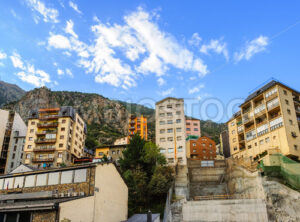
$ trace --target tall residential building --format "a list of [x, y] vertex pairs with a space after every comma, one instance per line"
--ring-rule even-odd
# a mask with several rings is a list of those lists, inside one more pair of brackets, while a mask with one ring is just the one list
[[60, 108], [48, 108], [31, 111], [28, 120], [28, 127], [24, 152], [24, 163], [37, 167], [56, 167], [62, 164], [68, 165], [72, 163], [74, 159], [84, 157], [84, 149], [86, 134], [86, 126], [83, 120], [72, 107], [62, 107]]
[[156, 143], [160, 148], [161, 153], [165, 155], [168, 162], [171, 165], [179, 164], [186, 165], [186, 144], [185, 140], [186, 136], [186, 129], [184, 109], [184, 100], [170, 97], [168, 97], [156, 103]]
[[240, 158], [247, 157], [254, 161], [259, 160], [266, 155], [273, 152], [278, 152], [292, 159], [299, 159], [300, 153], [300, 133], [299, 129], [300, 119], [300, 93], [297, 91], [277, 81], [273, 80], [250, 95], [240, 107], [240, 111], [233, 116], [228, 122], [230, 148], [231, 155], [235, 158]]
[[220, 154], [224, 154], [222, 155], [226, 158], [230, 157], [230, 150], [229, 137], [228, 130], [223, 131], [220, 135]]
[[211, 139], [205, 136], [201, 137], [196, 139], [188, 138], [186, 148], [187, 146], [187, 157], [193, 159], [201, 160], [202, 161], [215, 160], [216, 158], [216, 146], [215, 142]]
[[22, 152], [23, 147], [22, 140], [15, 137], [17, 133], [21, 136], [25, 136], [27, 129], [26, 125], [18, 113], [14, 112], [15, 111], [0, 110], [0, 167], [0, 174], [6, 173], [20, 165], [20, 159]]
[[199, 119], [191, 118], [186, 117], [186, 136], [194, 136], [201, 137], [200, 121]]
[[129, 136], [131, 137], [136, 134], [139, 134], [143, 139], [147, 140], [147, 118], [142, 115], [140, 117], [134, 116], [136, 115], [131, 115], [129, 119], [129, 128], [128, 126]]

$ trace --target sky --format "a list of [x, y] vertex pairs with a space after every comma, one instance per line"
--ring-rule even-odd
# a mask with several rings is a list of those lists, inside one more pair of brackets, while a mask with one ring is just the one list
[[45, 86], [55, 91], [62, 90], [95, 93], [114, 99], [142, 104], [154, 108], [154, 103], [168, 96], [185, 99], [186, 114], [203, 119], [211, 119], [218, 122], [224, 122], [238, 109], [238, 105], [253, 91], [272, 77], [299, 91], [300, 49], [300, 1], [234, 1], [166, 0], [162, 1], [154, 0], [144, 1], [130, 0], [71, 0], [15, 0], [7, 1], [1, 0], [0, 5], [0, 80], [16, 84], [27, 91], [37, 87]]

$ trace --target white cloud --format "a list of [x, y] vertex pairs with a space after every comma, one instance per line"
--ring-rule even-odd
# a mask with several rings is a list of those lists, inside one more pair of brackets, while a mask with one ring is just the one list
[[65, 68], [65, 73], [71, 77], [73, 77], [73, 74], [71, 70], [67, 68], [66, 70]]
[[48, 45], [58, 49], [67, 49], [71, 48], [71, 46], [70, 42], [68, 38], [62, 35], [50, 35], [50, 37], [48, 39]]
[[173, 93], [174, 89], [175, 88], [170, 88], [166, 90], [161, 92], [162, 97], [163, 96], [167, 96]]
[[188, 42], [190, 45], [195, 46], [199, 46], [202, 39], [199, 35], [198, 33], [193, 33], [192, 37], [191, 38]]
[[201, 89], [205, 87], [203, 84], [200, 85], [193, 88], [189, 89], [188, 93], [191, 94], [193, 94], [199, 92], [200, 90]]
[[228, 50], [227, 48], [227, 44], [223, 42], [221, 41], [223, 40], [211, 40], [209, 44], [203, 44], [200, 49], [200, 53], [201, 52], [205, 54], [209, 54], [209, 51], [212, 51], [218, 54], [223, 54], [227, 61], [229, 58]]
[[58, 23], [59, 22], [58, 18], [59, 14], [58, 10], [57, 10], [53, 8], [47, 8], [43, 2], [38, 0], [26, 0], [27, 5], [31, 8], [32, 11], [37, 12], [40, 14], [40, 16], [36, 14], [34, 17], [35, 22], [38, 23], [41, 15], [43, 18], [43, 21], [46, 22]]
[[23, 62], [21, 57], [18, 53], [14, 52], [10, 57], [14, 67], [20, 70], [19, 71], [17, 74], [18, 77], [23, 81], [31, 84], [37, 87], [39, 87], [43, 86], [47, 83], [51, 83], [50, 76], [49, 74], [42, 70], [38, 69], [35, 68], [34, 65], [31, 64], [27, 62]]
[[71, 1], [69, 1], [69, 6], [77, 12], [77, 13], [82, 14], [82, 13], [78, 8], [77, 4]]
[[72, 20], [68, 20], [70, 21], [67, 21], [66, 28], [65, 27], [65, 32], [71, 35], [75, 38], [76, 38], [77, 40], [78, 36], [74, 31], [73, 28], [74, 24]]
[[63, 75], [64, 73], [65, 72], [61, 69], [57, 69], [57, 74], [59, 75]]
[[78, 65], [84, 68], [86, 72], [95, 74], [95, 81], [101, 83], [105, 83], [126, 89], [136, 85], [136, 79], [142, 74], [154, 74], [158, 76], [163, 76], [171, 68], [181, 69], [187, 72], [194, 72], [199, 74], [199, 76], [205, 76], [208, 72], [207, 67], [200, 58], [198, 58], [190, 51], [182, 46], [170, 34], [163, 32], [153, 20], [152, 16], [147, 12], [140, 8], [138, 10], [124, 17], [124, 25], [116, 24], [105, 24], [100, 22], [99, 19], [93, 19], [98, 23], [90, 28], [96, 37], [91, 44], [81, 42], [73, 31], [73, 23], [69, 22], [65, 31], [71, 35], [69, 38], [61, 35], [51, 35], [48, 40], [48, 45], [55, 48], [61, 48], [68, 49], [69, 52], [74, 51], [79, 58]]
[[253, 56], [258, 53], [266, 50], [266, 47], [269, 43], [269, 38], [261, 35], [257, 38], [247, 42], [244, 47], [240, 52], [236, 52], [234, 55], [236, 63], [244, 59], [246, 60], [250, 60], [252, 56]]
[[158, 85], [161, 86], [165, 84], [165, 80], [164, 79], [160, 77], [160, 78], [157, 79]]
[[0, 60], [5, 59], [7, 58], [7, 54], [4, 52], [0, 50]]

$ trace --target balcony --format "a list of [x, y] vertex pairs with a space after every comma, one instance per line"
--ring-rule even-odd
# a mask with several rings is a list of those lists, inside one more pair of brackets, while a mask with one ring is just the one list
[[283, 119], [280, 115], [280, 117], [275, 119], [271, 121], [270, 122], [270, 130], [272, 131], [283, 126]]
[[35, 141], [36, 144], [53, 143], [56, 143], [56, 138], [54, 139], [49, 139], [41, 138], [36, 140]]
[[267, 97], [266, 98], [266, 99], [264, 100], [269, 101], [277, 97], [277, 93], [278, 92], [274, 93]]
[[298, 104], [299, 105], [300, 105], [300, 101], [297, 99], [293, 99], [294, 103]]
[[243, 121], [241, 120], [237, 122], [237, 126], [239, 126], [243, 124]]
[[48, 152], [55, 151], [55, 146], [39, 146], [35, 148], [32, 150], [35, 152]]
[[57, 134], [57, 130], [45, 130], [43, 131], [37, 132], [36, 135], [39, 136], [47, 134]]
[[271, 105], [268, 105], [268, 111], [270, 111], [279, 106], [279, 102], [277, 102]]
[[59, 115], [42, 115], [44, 116], [39, 116], [39, 120], [45, 120], [58, 119], [59, 117]]
[[54, 160], [54, 158], [32, 158], [32, 162], [40, 162], [38, 163], [45, 162], [53, 162]]
[[243, 126], [239, 126], [237, 131], [239, 132], [237, 133], [243, 133], [244, 129], [244, 127]]
[[51, 128], [58, 127], [58, 122], [49, 122], [47, 123], [39, 123], [36, 125], [40, 128]]

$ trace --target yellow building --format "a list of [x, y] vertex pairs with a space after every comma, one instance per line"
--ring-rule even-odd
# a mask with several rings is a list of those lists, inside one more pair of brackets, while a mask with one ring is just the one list
[[139, 134], [143, 139], [147, 140], [147, 118], [143, 117], [143, 114], [141, 117], [137, 117], [134, 115], [132, 115], [129, 119], [129, 126], [128, 128], [129, 132], [129, 136], [131, 137], [136, 134]]
[[299, 97], [300, 93], [277, 81], [273, 80], [255, 92], [250, 95], [240, 107], [240, 111], [233, 116], [228, 122], [230, 149], [231, 156], [235, 158], [249, 158], [253, 161], [259, 160], [270, 153], [279, 152], [288, 157], [294, 159], [299, 159], [300, 153], [300, 134], [299, 130], [300, 118], [300, 101]]
[[60, 108], [50, 108], [31, 111], [28, 120], [28, 126], [24, 151], [23, 163], [38, 167], [56, 167], [62, 164], [70, 165], [74, 159], [84, 157], [84, 149], [86, 134], [86, 125], [82, 119], [75, 111], [72, 107], [62, 107]]
[[95, 159], [101, 159], [105, 156], [104, 155], [109, 159], [116, 161], [118, 161], [123, 155], [123, 151], [126, 149], [127, 145], [128, 144], [123, 144], [119, 145], [105, 145], [97, 147], [95, 151]]

